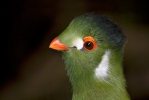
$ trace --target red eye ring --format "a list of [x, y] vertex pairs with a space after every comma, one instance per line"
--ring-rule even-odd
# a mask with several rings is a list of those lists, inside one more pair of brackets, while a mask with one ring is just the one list
[[84, 43], [83, 48], [87, 51], [92, 51], [98, 47], [98, 46], [94, 39], [92, 39], [94, 38], [90, 36], [86, 36], [84, 39]]

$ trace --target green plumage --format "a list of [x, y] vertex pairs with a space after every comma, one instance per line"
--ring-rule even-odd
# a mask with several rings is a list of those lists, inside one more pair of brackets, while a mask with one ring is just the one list
[[[89, 36], [93, 37], [96, 42], [98, 46], [95, 50], [91, 51], [86, 51], [83, 49], [79, 50], [75, 48], [70, 48], [66, 51], [62, 51], [63, 53], [63, 58], [65, 62], [66, 67], [71, 84], [72, 84], [73, 94], [72, 100], [129, 100], [129, 97], [125, 87], [125, 79], [123, 74], [122, 65], [123, 52], [123, 48], [125, 41], [125, 36], [122, 32], [120, 28], [115, 24], [104, 16], [98, 15], [92, 13], [89, 13], [82, 15], [72, 20], [72, 21], [66, 29], [57, 37], [61, 42], [67, 46], [71, 47], [74, 45], [72, 45], [75, 39], [80, 38], [83, 40], [84, 36]], [[109, 62], [110, 64], [107, 77], [103, 79], [101, 78], [97, 78], [95, 75], [95, 70], [102, 60], [103, 55], [105, 54], [105, 51], [110, 51]]]

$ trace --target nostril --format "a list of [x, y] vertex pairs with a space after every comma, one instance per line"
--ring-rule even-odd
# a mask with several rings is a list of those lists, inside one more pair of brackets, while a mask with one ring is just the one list
[[77, 47], [75, 46], [72, 47], [70, 47], [68, 48], [77, 49]]
[[75, 46], [71, 47], [77, 49], [77, 47]]

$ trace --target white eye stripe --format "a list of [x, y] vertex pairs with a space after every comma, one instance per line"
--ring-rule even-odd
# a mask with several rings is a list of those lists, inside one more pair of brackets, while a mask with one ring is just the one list
[[107, 51], [106, 51], [104, 55], [103, 54], [102, 59], [98, 66], [95, 70], [95, 77], [100, 79], [104, 79], [103, 80], [108, 77], [108, 73], [110, 64], [109, 62], [110, 52], [109, 50]]
[[83, 47], [83, 40], [80, 38], [75, 38], [72, 43], [72, 47], [74, 47], [74, 46], [79, 50], [81, 50]]

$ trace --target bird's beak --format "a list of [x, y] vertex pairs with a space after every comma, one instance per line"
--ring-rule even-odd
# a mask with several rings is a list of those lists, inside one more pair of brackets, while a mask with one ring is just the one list
[[60, 42], [56, 37], [55, 39], [52, 39], [54, 40], [50, 43], [49, 48], [51, 48], [57, 50], [68, 50], [68, 46], [66, 46]]

